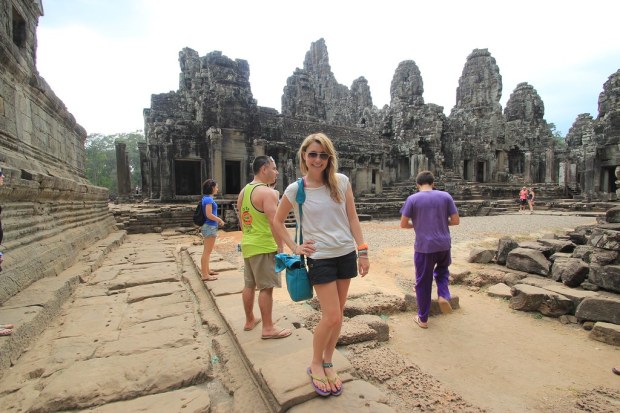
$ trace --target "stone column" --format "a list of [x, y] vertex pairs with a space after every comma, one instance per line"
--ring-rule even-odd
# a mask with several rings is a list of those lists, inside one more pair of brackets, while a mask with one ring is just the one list
[[171, 153], [173, 153], [171, 150], [173, 143], [163, 143], [159, 145], [161, 149], [160, 156], [159, 170], [160, 182], [160, 195], [159, 199], [162, 201], [170, 201], [174, 200], [173, 171], [173, 161]]
[[115, 142], [116, 156], [116, 161], [118, 193], [119, 197], [128, 197], [131, 191], [130, 174], [128, 155], [126, 152], [126, 143], [122, 142]]
[[207, 179], [212, 178], [222, 187], [223, 171], [222, 144], [223, 137], [220, 129], [211, 127], [207, 132], [207, 139], [209, 143], [210, 150], [209, 157], [209, 169]]
[[532, 153], [527, 151], [524, 155], [524, 179], [526, 183], [531, 183], [532, 181], [532, 175], [531, 171], [532, 165]]
[[555, 178], [554, 174], [555, 168], [555, 163], [554, 152], [552, 148], [548, 148], [545, 153], [545, 183], [551, 183], [555, 182]]
[[144, 196], [151, 197], [150, 178], [149, 180], [150, 174], [148, 174], [148, 170], [149, 172], [147, 153], [147, 147], [146, 142], [138, 142], [138, 147], [140, 163], [141, 175], [141, 190]]

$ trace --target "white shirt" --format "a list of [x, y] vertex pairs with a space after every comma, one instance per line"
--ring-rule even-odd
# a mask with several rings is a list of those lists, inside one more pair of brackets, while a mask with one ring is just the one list
[[[348, 188], [349, 181], [347, 176], [337, 173], [338, 187], [342, 200], [339, 204], [331, 198], [329, 189], [326, 185], [316, 188], [305, 187], [306, 199], [302, 207], [302, 228], [304, 241], [314, 240], [316, 251], [310, 258], [317, 259], [322, 259], [339, 257], [355, 251], [356, 247], [349, 223], [346, 207], [345, 195]], [[299, 209], [295, 199], [299, 185], [295, 182], [287, 187], [283, 195], [292, 203], [297, 222], [299, 222]]]

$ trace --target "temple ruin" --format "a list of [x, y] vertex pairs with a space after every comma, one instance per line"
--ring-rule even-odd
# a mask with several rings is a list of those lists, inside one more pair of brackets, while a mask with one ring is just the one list
[[0, 201], [4, 231], [3, 251], [5, 261], [0, 278], [0, 306], [9, 298], [38, 280], [59, 274], [79, 259], [78, 252], [110, 234], [115, 228], [115, 221], [108, 209], [108, 189], [90, 185], [85, 176], [85, 142], [87, 134], [41, 76], [36, 67], [36, 28], [44, 10], [41, 1], [20, 1], [0, 0], [0, 7], [0, 85], [0, 166], [5, 175], [5, 185], [0, 187]]
[[258, 106], [251, 92], [248, 62], [241, 59], [231, 60], [218, 51], [200, 57], [196, 51], [185, 47], [178, 55], [181, 69], [178, 91], [152, 95], [151, 107], [144, 110], [146, 143], [140, 147], [143, 193], [152, 199], [166, 202], [193, 199], [200, 195], [200, 183], [210, 176], [218, 181], [223, 195], [235, 196], [250, 178], [251, 159], [263, 153], [273, 156], [281, 173], [276, 187], [281, 190], [299, 174], [295, 153], [302, 139], [310, 133], [324, 131], [337, 145], [342, 172], [350, 177], [356, 196], [382, 194], [388, 187], [411, 183], [419, 170], [428, 169], [436, 174], [439, 185], [451, 191], [456, 199], [470, 199], [473, 185], [482, 196], [493, 198], [512, 198], [521, 185], [536, 185], [538, 197], [567, 198], [583, 196], [590, 200], [616, 200], [615, 167], [620, 164], [617, 154], [620, 71], [611, 76], [599, 98], [599, 115], [595, 121], [587, 114], [579, 115], [567, 136], [565, 146], [558, 143], [544, 117], [544, 103], [533, 86], [525, 82], [518, 84], [502, 111], [502, 80], [498, 64], [487, 49], [476, 49], [467, 57], [456, 93], [456, 102], [448, 117], [441, 106], [424, 102], [422, 74], [413, 60], [402, 61], [396, 68], [390, 89], [391, 103], [380, 109], [373, 105], [370, 88], [364, 76], [356, 79], [349, 88], [338, 83], [330, 68], [326, 42], [322, 38], [312, 44], [305, 57], [302, 69], [296, 68], [283, 89], [281, 114], [275, 109]]

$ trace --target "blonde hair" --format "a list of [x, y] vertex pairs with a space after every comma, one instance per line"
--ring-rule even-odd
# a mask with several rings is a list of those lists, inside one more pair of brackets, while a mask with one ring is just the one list
[[326, 169], [323, 172], [323, 178], [333, 200], [339, 203], [343, 201], [343, 194], [341, 194], [338, 188], [338, 183], [336, 175], [338, 168], [337, 152], [336, 151], [332, 141], [323, 133], [314, 133], [305, 138], [298, 152], [298, 158], [301, 171], [304, 175], [308, 173], [308, 169], [304, 159], [304, 155], [309, 145], [315, 142], [321, 145], [326, 154], [330, 155]]

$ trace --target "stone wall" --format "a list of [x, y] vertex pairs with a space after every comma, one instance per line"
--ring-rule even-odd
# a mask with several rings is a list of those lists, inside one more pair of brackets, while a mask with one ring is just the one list
[[36, 70], [36, 27], [43, 10], [40, 1], [31, 2], [0, 0], [0, 19], [3, 23], [0, 27], [0, 165], [5, 175], [5, 183], [0, 189], [4, 235], [2, 249], [5, 258], [0, 275], [0, 305], [7, 299], [40, 278], [56, 275], [74, 262], [80, 250], [104, 237], [114, 229], [114, 220], [107, 208], [108, 193], [106, 189], [89, 185], [85, 177], [85, 145], [86, 133]]

